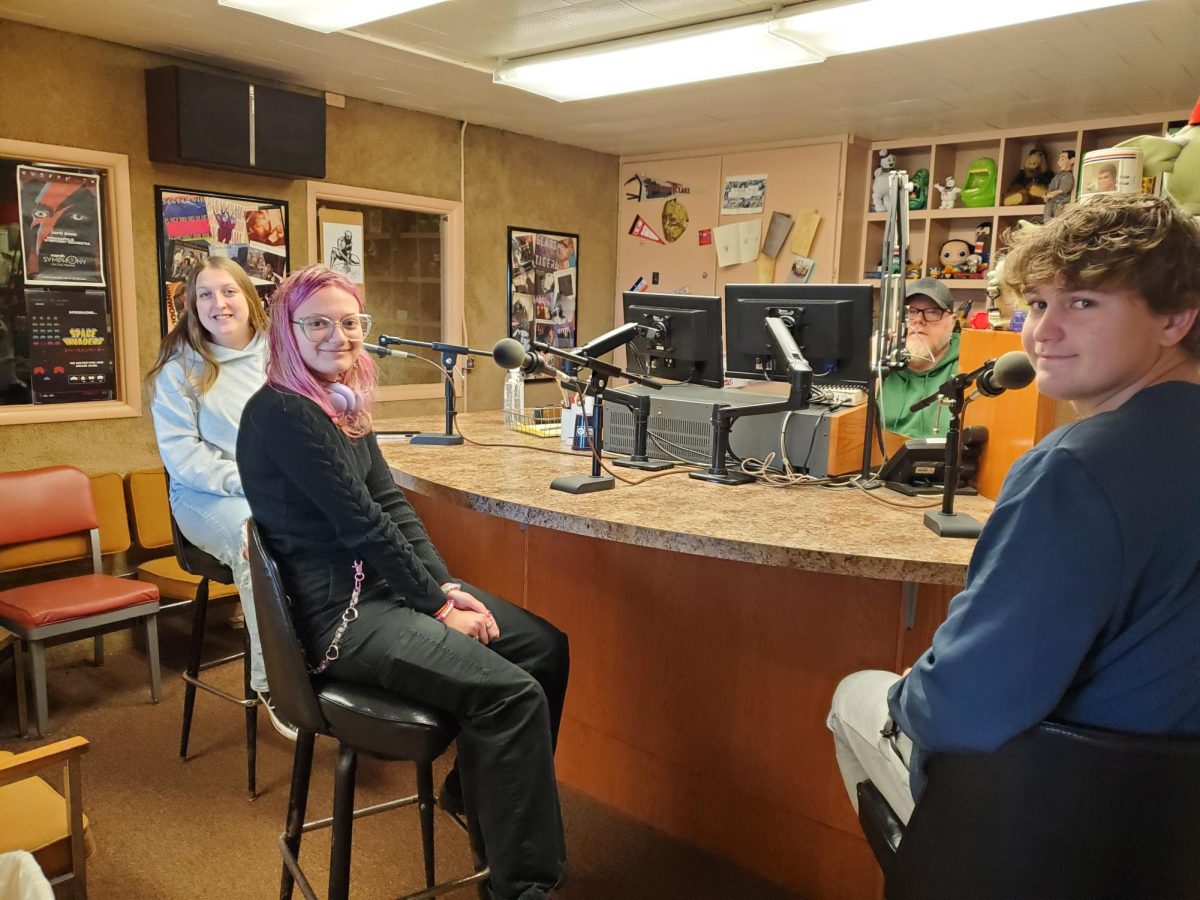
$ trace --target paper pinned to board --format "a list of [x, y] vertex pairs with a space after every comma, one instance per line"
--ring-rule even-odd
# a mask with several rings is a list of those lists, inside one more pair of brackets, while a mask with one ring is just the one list
[[815, 235], [822, 217], [817, 209], [801, 209], [797, 213], [791, 239], [791, 251], [800, 256], [809, 256]]
[[773, 260], [778, 256], [788, 235], [793, 228], [794, 218], [785, 212], [773, 211], [763, 243], [762, 254]]
[[757, 258], [756, 263], [756, 281], [760, 284], [769, 284], [774, 282], [775, 260], [764, 253], [760, 253]]
[[758, 255], [761, 236], [761, 219], [755, 219], [717, 226], [712, 230], [717, 253], [718, 267], [724, 267], [745, 263], [754, 262]]

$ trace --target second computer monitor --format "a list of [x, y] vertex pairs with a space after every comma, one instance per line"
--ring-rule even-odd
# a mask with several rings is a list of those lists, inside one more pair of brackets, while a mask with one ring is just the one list
[[718, 387], [723, 386], [721, 314], [720, 298], [715, 296], [626, 292], [623, 296], [624, 322], [644, 325], [657, 331], [657, 337], [636, 336], [632, 342], [629, 365], [635, 368], [641, 360], [649, 375], [666, 379]]
[[872, 286], [866, 285], [755, 284], [731, 284], [726, 286], [725, 304], [726, 372], [731, 377], [756, 379], [785, 377], [771, 370], [774, 354], [769, 342], [765, 321], [768, 316], [780, 316], [789, 322], [789, 330], [812, 369], [815, 384], [834, 383], [867, 384], [870, 376], [870, 354], [873, 302]]

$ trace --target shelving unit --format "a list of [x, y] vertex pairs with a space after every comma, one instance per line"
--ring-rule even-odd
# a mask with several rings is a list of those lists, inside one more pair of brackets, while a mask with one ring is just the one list
[[[1023, 219], [1041, 222], [1042, 204], [1003, 206], [1002, 196], [1032, 149], [1043, 148], [1053, 171], [1060, 151], [1075, 150], [1077, 175], [1084, 152], [1111, 146], [1142, 134], [1165, 134], [1168, 127], [1187, 120], [1186, 110], [1114, 120], [1097, 120], [1057, 124], [1044, 127], [927, 138], [873, 142], [865, 175], [867, 204], [880, 150], [887, 150], [897, 156], [896, 168], [913, 174], [922, 167], [930, 170], [929, 208], [909, 211], [909, 259], [925, 276], [936, 262], [943, 242], [956, 238], [975, 244], [977, 226], [985, 222], [992, 227], [986, 248], [990, 258], [1005, 247], [1005, 233]], [[961, 196], [953, 209], [938, 209], [939, 197], [933, 185], [952, 175], [959, 187], [965, 186], [968, 164], [984, 156], [997, 161], [996, 204], [973, 208], [962, 206]], [[862, 262], [859, 273], [863, 283], [878, 285], [880, 280], [866, 274], [878, 270], [887, 213], [867, 212], [864, 218]], [[944, 284], [980, 305], [987, 278], [946, 278]]]

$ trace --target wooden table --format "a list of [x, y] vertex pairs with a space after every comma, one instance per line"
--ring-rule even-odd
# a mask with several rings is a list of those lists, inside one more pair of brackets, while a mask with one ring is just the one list
[[[436, 448], [385, 441], [384, 453], [454, 573], [551, 619], [571, 636], [572, 673], [557, 759], [559, 779], [666, 831], [762, 873], [810, 898], [881, 897], [883, 883], [842, 786], [824, 719], [839, 678], [863, 668], [902, 669], [922, 652], [964, 575], [974, 541], [938, 539], [922, 525], [923, 509], [899, 509], [877, 502], [858, 489], [725, 487], [673, 474], [587, 496], [550, 491], [552, 477], [589, 472], [590, 456], [537, 451], [562, 449], [560, 442], [503, 430], [499, 411], [460, 415], [460, 429], [472, 444]], [[960, 498], [957, 509], [985, 518], [992, 504], [982, 498]], [[412, 427], [440, 431], [440, 419], [379, 423], [379, 427]], [[879, 495], [912, 507], [914, 500], [880, 490]], [[644, 473], [617, 469], [624, 478], [645, 479]]]

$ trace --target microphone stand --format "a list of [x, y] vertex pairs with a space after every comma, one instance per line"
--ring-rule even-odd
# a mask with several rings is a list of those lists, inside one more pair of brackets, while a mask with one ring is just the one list
[[395, 345], [425, 348], [435, 350], [441, 354], [441, 364], [444, 370], [445, 425], [443, 434], [416, 434], [411, 439], [411, 444], [435, 445], [439, 446], [460, 445], [464, 442], [462, 436], [454, 433], [455, 402], [453, 376], [459, 354], [493, 357], [491, 351], [472, 349], [468, 347], [437, 342], [425, 342], [385, 335], [380, 335], [376, 342], [383, 347]]
[[[628, 408], [633, 416], [634, 428], [634, 447], [629, 457], [613, 460], [613, 465], [647, 471], [661, 471], [673, 468], [675, 463], [664, 460], [650, 460], [647, 452], [649, 419], [651, 403], [648, 395], [632, 395], [616, 389], [604, 391], [604, 399]], [[589, 341], [578, 348], [576, 352], [591, 359], [605, 354], [621, 346], [629, 343], [640, 334], [655, 330], [639, 323], [626, 323]]]
[[[600, 462], [603, 446], [603, 406], [608, 382], [611, 377], [623, 377], [653, 389], [661, 389], [661, 383], [653, 379], [623, 370], [614, 365], [534, 341], [531, 346], [537, 351], [554, 355], [590, 370], [588, 391], [594, 396], [591, 424], [592, 469], [590, 475], [561, 476], [551, 482], [550, 488], [572, 494], [581, 494], [613, 489], [615, 481], [614, 477], [602, 473]], [[586, 398], [584, 398], [582, 414], [586, 415]]]
[[959, 538], [977, 538], [982, 531], [982, 523], [968, 515], [954, 512], [954, 501], [961, 475], [961, 418], [968, 402], [966, 392], [972, 383], [996, 362], [991, 360], [974, 371], [954, 376], [948, 380], [934, 393], [913, 404], [910, 408], [913, 413], [947, 397], [950, 413], [950, 422], [946, 438], [943, 495], [941, 511], [930, 510], [925, 513], [924, 524], [939, 536]]

